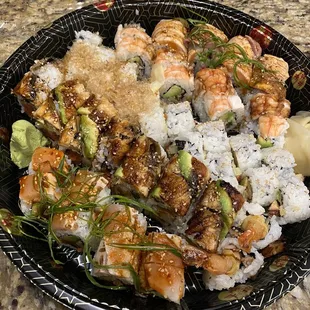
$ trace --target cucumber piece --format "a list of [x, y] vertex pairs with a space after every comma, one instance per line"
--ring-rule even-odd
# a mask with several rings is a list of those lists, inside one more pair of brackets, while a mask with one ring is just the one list
[[165, 99], [175, 99], [181, 97], [184, 92], [183, 88], [179, 87], [181, 86], [173, 85], [166, 93], [161, 96]]
[[272, 147], [273, 145], [272, 141], [269, 139], [264, 139], [263, 137], [259, 136], [257, 139], [256, 143], [260, 145], [262, 147], [260, 148], [265, 148]]

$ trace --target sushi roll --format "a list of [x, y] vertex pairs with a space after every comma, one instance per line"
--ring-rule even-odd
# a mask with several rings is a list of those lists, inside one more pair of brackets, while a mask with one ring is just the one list
[[[223, 64], [231, 76], [233, 75], [235, 64], [246, 55], [247, 58], [254, 60], [261, 56], [262, 50], [258, 42], [249, 36], [242, 36], [238, 35], [230, 39], [226, 48], [231, 52], [237, 57], [226, 60]], [[242, 64], [237, 65], [236, 70], [236, 76], [239, 82], [248, 85], [251, 81], [253, 73], [253, 68], [251, 64], [240, 63]], [[233, 81], [236, 83], [238, 81]]]
[[280, 177], [280, 191], [281, 195], [280, 216], [278, 219], [280, 225], [291, 223], [299, 222], [309, 217], [310, 215], [310, 204], [309, 191], [306, 185], [293, 173]]
[[150, 202], [154, 207], [159, 206], [159, 210], [164, 209], [174, 217], [180, 216], [181, 217], [185, 216], [189, 211], [190, 207], [203, 189], [209, 178], [209, 173], [204, 164], [183, 150], [178, 152], [178, 154], [172, 157], [168, 163], [163, 169], [163, 173], [156, 186], [150, 196], [155, 200], [155, 204], [151, 200]]
[[[172, 252], [168, 250], [163, 250], [161, 251], [145, 251], [142, 255], [142, 259], [139, 274], [141, 281], [141, 287], [143, 291], [150, 292], [154, 291], [163, 297], [173, 302], [179, 304], [185, 293], [184, 265], [181, 257], [177, 256]], [[147, 236], [147, 241], [159, 245], [164, 245], [172, 248], [178, 251], [180, 251], [182, 239], [179, 236], [162, 233], [152, 233]]]
[[217, 180], [221, 179], [229, 183], [236, 188], [239, 189], [239, 185], [236, 176], [238, 176], [235, 169], [233, 157], [231, 153], [232, 152], [214, 153], [208, 152], [206, 158], [204, 162], [205, 164], [208, 168], [210, 172], [211, 179], [213, 180]]
[[200, 61], [199, 56], [204, 54], [204, 52], [208, 51], [217, 47], [218, 44], [225, 43], [229, 40], [228, 39], [224, 32], [214, 26], [210, 24], [204, 23], [195, 25], [188, 35], [190, 42], [189, 50], [188, 55], [188, 61], [190, 65], [194, 66], [195, 74], [206, 65]]
[[[236, 283], [245, 283], [248, 279], [257, 274], [259, 270], [260, 270], [264, 263], [264, 257], [257, 250], [253, 250], [253, 253], [250, 255], [248, 254], [240, 258], [243, 262], [239, 268], [232, 274], [213, 274], [208, 271], [204, 271], [203, 278], [205, 285], [206, 289], [212, 290], [221, 290], [228, 289], [235, 286]], [[233, 253], [229, 256], [232, 257]]]
[[152, 139], [142, 135], [135, 139], [132, 144], [131, 149], [126, 154], [120, 167], [114, 172], [113, 190], [115, 193], [127, 195], [135, 197], [147, 197], [152, 189], [155, 185], [161, 173], [162, 167], [165, 163], [166, 155], [164, 151], [158, 143]]
[[221, 120], [216, 121], [211, 121], [203, 123], [200, 123], [194, 127], [202, 136], [203, 142], [203, 147], [206, 152], [217, 153], [230, 152], [230, 146], [229, 141], [225, 127], [225, 123]]
[[282, 83], [285, 83], [286, 81], [289, 77], [289, 68], [288, 63], [281, 58], [268, 54], [264, 54], [263, 56], [259, 58], [259, 60], [264, 66], [267, 72], [264, 74], [271, 74], [275, 77], [273, 78], [276, 79]]
[[165, 147], [168, 143], [168, 131], [165, 116], [164, 110], [160, 105], [158, 102], [151, 111], [145, 112], [139, 115], [139, 122], [141, 129], [142, 133], [158, 142], [162, 147]]
[[36, 126], [41, 130], [44, 135], [54, 141], [57, 141], [63, 129], [59, 115], [57, 111], [55, 102], [50, 97], [34, 111], [32, 112], [32, 116], [35, 120], [36, 122]]
[[93, 268], [92, 273], [95, 277], [111, 281], [119, 281], [125, 284], [132, 285], [135, 283], [134, 276], [130, 270], [118, 268], [100, 268], [100, 266], [121, 266], [130, 265], [135, 273], [138, 275], [141, 258], [140, 259], [141, 254], [139, 250], [132, 250], [120, 247], [113, 246], [113, 244], [123, 245], [140, 243], [144, 240], [147, 224], [145, 217], [134, 209], [123, 205], [115, 204], [111, 204], [104, 212], [102, 220], [106, 222], [103, 233], [103, 237], [97, 250], [94, 256], [94, 261], [96, 265]]
[[194, 209], [192, 218], [188, 221], [188, 229], [186, 230], [186, 234], [194, 239], [196, 243], [204, 249], [210, 252], [216, 252], [218, 247], [219, 242], [225, 238], [233, 224], [236, 214], [242, 207], [244, 203], [244, 199], [241, 193], [240, 193], [232, 186], [228, 183], [223, 181], [212, 181], [206, 187]]
[[152, 43], [152, 39], [148, 36], [143, 28], [136, 24], [130, 24], [125, 26], [119, 25], [114, 40], [116, 48], [116, 58], [122, 61], [127, 61], [137, 63], [139, 71], [138, 78], [150, 78], [151, 68], [152, 62], [155, 55], [155, 51]]
[[179, 139], [182, 133], [186, 133], [194, 131], [195, 122], [193, 117], [190, 103], [186, 101], [187, 102], [183, 102], [176, 104], [171, 104], [167, 105], [165, 109], [168, 132], [168, 137], [172, 140]]
[[247, 185], [251, 187], [251, 202], [260, 204], [262, 206], [268, 206], [277, 199], [277, 195], [280, 185], [277, 172], [273, 170], [266, 166], [255, 168], [251, 168], [247, 169], [244, 173], [249, 179], [249, 184]]
[[192, 68], [189, 67], [187, 60], [187, 48], [185, 44], [185, 40], [187, 32], [187, 29], [180, 20], [163, 20], [158, 23], [153, 32], [152, 37], [156, 51], [156, 55], [154, 63], [158, 68], [159, 64], [162, 67], [164, 80], [159, 90], [161, 98], [169, 102], [176, 102], [184, 100], [191, 100], [194, 87], [194, 81]]
[[204, 122], [208, 120], [216, 120], [220, 119], [224, 120], [227, 126], [234, 127], [241, 121], [244, 115], [244, 107], [239, 96], [234, 89], [230, 78], [224, 70], [220, 68], [216, 69], [205, 68], [198, 72], [195, 78], [195, 89], [193, 99], [193, 107], [201, 122]]
[[160, 49], [161, 48], [166, 49], [174, 53], [183, 56], [186, 60], [187, 54], [187, 48], [185, 44], [185, 41], [187, 33], [188, 32], [186, 26], [180, 20], [174, 19], [168, 20], [162, 20], [158, 22], [152, 34], [152, 38], [156, 49]]
[[260, 145], [256, 144], [256, 140], [253, 135], [241, 134], [229, 137], [230, 144], [233, 154], [236, 166], [243, 172], [249, 168], [256, 168], [261, 166], [262, 155]]
[[135, 138], [139, 133], [139, 129], [131, 125], [127, 120], [121, 120], [115, 116], [111, 121], [103, 132], [99, 140], [98, 148], [97, 152], [95, 156], [96, 160], [95, 166], [100, 170], [102, 168], [107, 168], [113, 171], [120, 165], [123, 159], [129, 151], [132, 143]]
[[76, 81], [68, 81], [59, 85], [55, 88], [54, 93], [56, 101], [56, 107], [58, 111], [61, 121], [65, 125], [69, 121], [71, 117], [75, 116], [77, 114], [77, 110], [81, 107], [90, 96], [90, 95], [85, 89], [84, 85]]
[[293, 156], [289, 151], [279, 148], [273, 147], [268, 147], [270, 148], [266, 148], [262, 149], [262, 159], [263, 163], [269, 166], [270, 168], [278, 170], [280, 172], [284, 170], [289, 171], [287, 170], [292, 171], [292, 169], [296, 166], [294, 157]]
[[283, 148], [285, 141], [285, 134], [289, 126], [288, 122], [283, 117], [274, 115], [267, 114], [259, 117], [258, 124], [258, 137], [259, 135], [258, 142], [262, 147], [268, 147], [275, 146], [279, 148]]
[[[87, 203], [98, 203], [98, 205], [102, 204], [103, 198], [109, 196], [110, 192], [108, 187], [108, 182], [102, 174], [96, 173], [86, 170], [79, 170], [73, 178], [72, 183], [65, 194], [69, 199], [63, 201], [60, 207], [60, 211], [62, 206], [78, 206]], [[83, 243], [89, 235], [91, 227], [90, 226], [92, 213], [89, 211], [68, 211], [64, 212], [58, 212], [52, 215], [52, 219], [51, 228], [54, 233], [62, 243], [68, 244], [79, 247], [81, 240]]]

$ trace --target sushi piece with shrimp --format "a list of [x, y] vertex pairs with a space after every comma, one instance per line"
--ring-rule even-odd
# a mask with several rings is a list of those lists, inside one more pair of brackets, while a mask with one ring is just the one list
[[147, 225], [146, 218], [136, 210], [127, 206], [116, 204], [112, 204], [102, 211], [103, 215], [100, 220], [102, 229], [101, 233], [102, 237], [100, 244], [94, 256], [92, 273], [95, 277], [111, 281], [124, 283], [130, 285], [136, 284], [135, 281], [138, 276], [141, 259], [141, 254], [140, 250], [134, 250], [126, 248], [126, 245], [133, 245], [138, 244], [144, 241]]
[[234, 127], [244, 118], [244, 107], [239, 96], [237, 94], [233, 86], [230, 78], [222, 68], [214, 69], [205, 68], [198, 72], [195, 79], [195, 88], [193, 102], [193, 107], [201, 122], [204, 122], [208, 120], [215, 120], [222, 119], [228, 127]]
[[259, 117], [258, 122], [258, 135], [260, 139], [259, 143], [265, 147], [269, 147], [274, 146], [281, 148], [283, 148], [285, 141], [284, 137], [289, 125], [285, 118], [281, 116], [267, 114]]
[[187, 48], [185, 44], [185, 41], [188, 30], [182, 21], [175, 19], [168, 19], [166, 20], [162, 20], [158, 22], [152, 34], [152, 38], [156, 49], [166, 48], [173, 53], [178, 54], [186, 58], [187, 54]]
[[142, 135], [138, 137], [134, 140], [130, 149], [126, 154], [120, 166], [114, 173], [113, 188], [113, 192], [115, 193], [137, 197], [135, 196], [147, 198], [152, 188], [155, 186], [158, 179], [161, 174], [162, 168], [166, 160], [166, 155], [164, 151], [158, 143], [152, 139]]
[[261, 56], [262, 50], [258, 42], [249, 36], [243, 36], [239, 35], [230, 39], [226, 47], [228, 53], [232, 53], [233, 57], [229, 57], [223, 64], [229, 73], [234, 79], [234, 83], [238, 84], [249, 85], [253, 74], [253, 67], [252, 63], [246, 63], [246, 60], [255, 60]]
[[[197, 73], [201, 69], [207, 65], [201, 60], [205, 55], [205, 57], [209, 55], [211, 49], [216, 49], [218, 45], [222, 45], [220, 44], [225, 43], [229, 40], [228, 39], [225, 33], [216, 27], [210, 24], [204, 23], [195, 25], [192, 30], [189, 32], [188, 36], [190, 41], [188, 55], [188, 61], [190, 65], [194, 67], [194, 72]], [[219, 47], [219, 51], [221, 50]]]
[[161, 66], [163, 73], [163, 82], [159, 90], [161, 98], [169, 102], [177, 102], [183, 100], [190, 100], [192, 96], [192, 92], [194, 88], [194, 81], [192, 68], [188, 65], [187, 58], [187, 47], [185, 44], [187, 29], [183, 23], [180, 20], [174, 19], [172, 20], [161, 20], [156, 26], [153, 32], [152, 37], [156, 51], [155, 64], [154, 69], [158, 70], [158, 66]]
[[167, 251], [164, 247], [163, 250], [151, 250], [143, 252], [139, 273], [142, 291], [151, 293], [155, 291], [159, 295], [175, 303], [179, 304], [185, 293], [184, 265], [181, 257], [175, 253], [180, 253], [182, 239], [178, 236], [164, 233], [154, 233], [149, 234], [147, 237], [147, 242], [150, 243], [151, 248], [153, 243], [158, 247], [163, 246], [167, 247]]
[[114, 40], [116, 48], [116, 58], [122, 61], [127, 61], [137, 63], [139, 72], [138, 76], [141, 80], [141, 78], [149, 78], [151, 73], [151, 67], [153, 59], [155, 55], [155, 51], [153, 45], [152, 40], [145, 31], [140, 25], [134, 24], [130, 24], [123, 26], [119, 24]]

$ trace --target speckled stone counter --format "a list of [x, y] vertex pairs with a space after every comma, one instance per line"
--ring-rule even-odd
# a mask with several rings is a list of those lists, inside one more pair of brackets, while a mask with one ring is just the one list
[[[63, 15], [71, 11], [94, 2], [93, 0], [0, 0], [0, 65], [26, 40], [44, 26]], [[288, 1], [282, 0], [223, 0], [218, 2], [233, 7], [251, 15], [265, 22], [280, 32], [289, 39], [301, 50], [310, 57], [310, 39], [309, 35], [310, 21], [310, 9], [309, 0], [293, 0]], [[65, 307], [56, 302], [35, 287], [21, 274], [17, 270], [10, 262], [0, 250], [0, 310], [13, 310], [17, 309], [32, 310], [65, 309]], [[266, 309], [270, 310], [306, 310], [310, 309], [310, 276], [297, 287], [281, 299], [271, 306]]]

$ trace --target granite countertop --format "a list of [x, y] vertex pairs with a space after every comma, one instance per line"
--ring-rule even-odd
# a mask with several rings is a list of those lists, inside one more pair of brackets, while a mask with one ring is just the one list
[[[0, 21], [0, 65], [26, 40], [44, 26], [63, 15], [76, 9], [94, 2], [93, 0], [1, 0]], [[277, 30], [289, 39], [303, 52], [310, 57], [310, 39], [308, 30], [310, 26], [310, 13], [309, 0], [292, 0], [288, 1], [284, 0], [221, 0], [215, 1], [238, 9], [255, 17], [265, 22]], [[19, 309], [30, 310], [67, 309], [45, 295], [18, 272], [5, 255], [0, 250], [0, 309], [11, 310]], [[293, 309], [306, 310], [310, 308], [310, 276], [303, 281], [304, 282], [267, 309], [274, 310], [278, 309], [287, 310]]]

